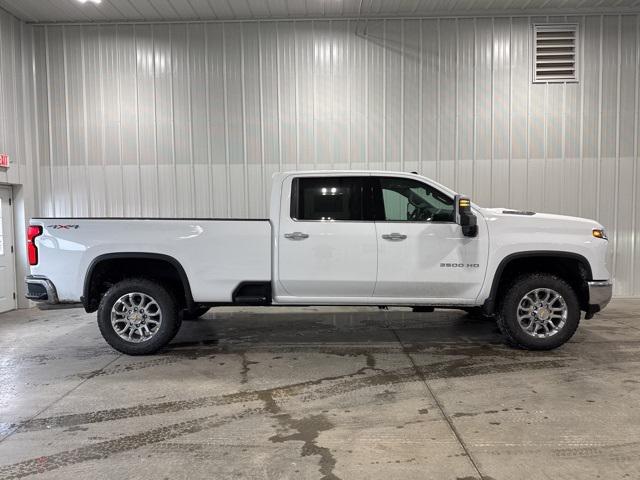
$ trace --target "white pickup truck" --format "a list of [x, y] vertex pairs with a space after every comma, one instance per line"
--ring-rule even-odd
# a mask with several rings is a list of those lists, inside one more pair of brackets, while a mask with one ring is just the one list
[[98, 325], [106, 341], [116, 350], [133, 355], [154, 353], [171, 341], [184, 318], [197, 317], [212, 307], [226, 305], [329, 305], [408, 306], [422, 312], [436, 307], [475, 310], [494, 317], [509, 343], [527, 349], [554, 349], [570, 339], [578, 327], [582, 310], [588, 319], [608, 304], [613, 288], [606, 264], [608, 239], [602, 226], [593, 220], [531, 212], [481, 208], [443, 185], [413, 173], [359, 171], [313, 171], [276, 174], [273, 179], [269, 220], [220, 219], [164, 219], [34, 218], [29, 225], [27, 249], [32, 273], [26, 278], [29, 299], [51, 303], [81, 301], [87, 313], [97, 311]]

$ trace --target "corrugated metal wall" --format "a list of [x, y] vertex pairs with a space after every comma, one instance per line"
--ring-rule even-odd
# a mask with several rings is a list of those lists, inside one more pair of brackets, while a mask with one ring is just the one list
[[0, 168], [0, 184], [18, 185], [13, 188], [15, 230], [13, 239], [17, 248], [16, 265], [18, 304], [25, 307], [29, 304], [24, 297], [24, 283], [19, 280], [28, 274], [28, 268], [25, 249], [18, 246], [25, 245], [25, 226], [27, 218], [34, 210], [35, 196], [33, 186], [36, 152], [33, 141], [35, 114], [33, 58], [33, 29], [0, 8], [0, 153], [9, 154], [11, 164], [8, 169]]
[[32, 52], [32, 28], [11, 15], [0, 9], [0, 153], [9, 154], [11, 165], [8, 169], [0, 168], [0, 183], [29, 184], [31, 179], [30, 170], [33, 165], [34, 151], [31, 136], [33, 132], [32, 123], [34, 119]]
[[[266, 216], [271, 173], [290, 169], [351, 168], [416, 170], [473, 197], [480, 204], [579, 215], [598, 219], [611, 230], [617, 295], [640, 295], [640, 208], [636, 208], [640, 175], [637, 167], [639, 23], [637, 16], [588, 16], [551, 18], [480, 18], [347, 21], [297, 21], [283, 22], [34, 27], [35, 68], [37, 73], [38, 191], [37, 214], [55, 216]], [[580, 23], [579, 84], [531, 84], [531, 23], [566, 21]]]

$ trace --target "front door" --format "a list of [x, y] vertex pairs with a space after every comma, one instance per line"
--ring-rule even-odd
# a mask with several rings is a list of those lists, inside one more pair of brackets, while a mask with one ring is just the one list
[[487, 253], [486, 227], [480, 219], [478, 223], [479, 231], [477, 237], [464, 237], [460, 226], [454, 222], [454, 200], [448, 195], [418, 179], [390, 176], [373, 178], [378, 246], [378, 276], [374, 297], [416, 299], [430, 303], [463, 303], [475, 299], [481, 288], [486, 267]]
[[377, 266], [377, 248], [375, 222], [363, 220], [363, 201], [367, 177], [341, 175], [337, 176], [310, 176], [288, 177], [283, 185], [277, 243], [278, 255], [277, 273], [278, 283], [276, 295], [278, 301], [296, 303], [303, 301], [311, 303], [348, 303], [350, 299], [366, 297], [371, 298], [375, 285]]
[[13, 210], [11, 194], [11, 187], [0, 186], [0, 312], [16, 309], [15, 286], [15, 262], [13, 226]]

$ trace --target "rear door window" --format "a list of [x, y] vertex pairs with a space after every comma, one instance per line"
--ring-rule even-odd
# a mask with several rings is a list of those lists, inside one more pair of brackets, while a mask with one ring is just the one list
[[291, 217], [296, 220], [309, 221], [359, 221], [363, 219], [363, 179], [359, 177], [301, 177], [293, 179], [291, 202]]

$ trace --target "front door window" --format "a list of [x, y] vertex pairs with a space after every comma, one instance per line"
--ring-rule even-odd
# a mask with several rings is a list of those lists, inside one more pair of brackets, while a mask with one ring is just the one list
[[454, 222], [454, 201], [444, 194], [428, 185], [418, 181], [406, 178], [383, 177], [379, 179], [382, 198], [383, 210], [377, 220], [382, 221], [427, 222]]

